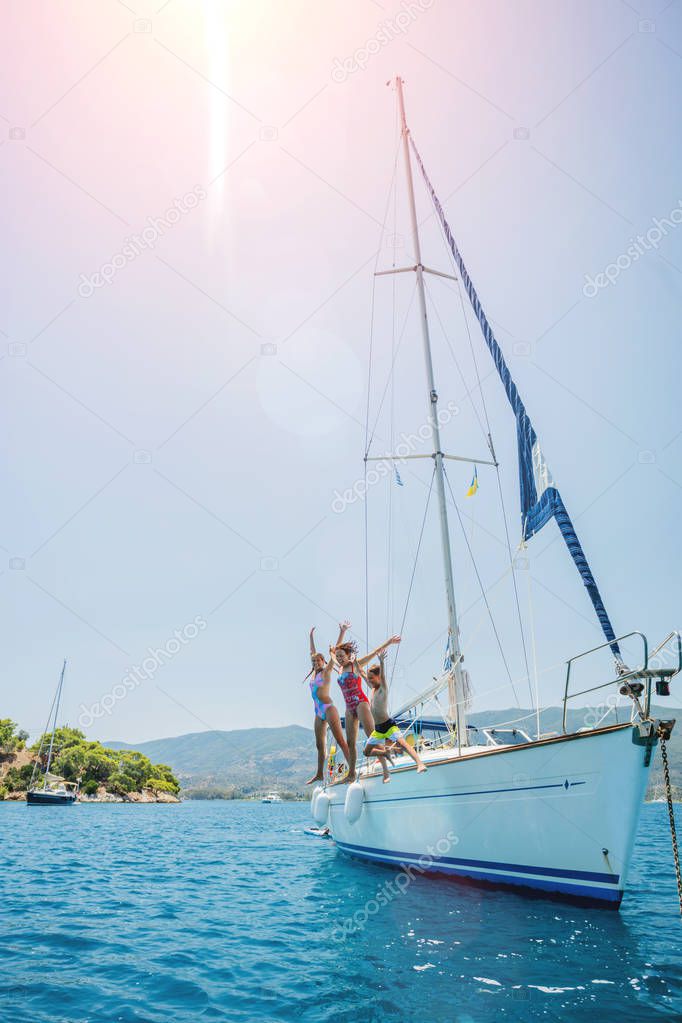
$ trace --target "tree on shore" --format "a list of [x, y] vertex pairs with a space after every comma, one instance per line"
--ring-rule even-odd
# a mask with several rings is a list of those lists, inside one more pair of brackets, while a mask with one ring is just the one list
[[[100, 786], [113, 793], [122, 795], [147, 789], [176, 795], [181, 787], [168, 765], [154, 763], [143, 754], [134, 750], [116, 750], [105, 747], [99, 742], [86, 740], [84, 732], [64, 725], [55, 731], [51, 772], [71, 782], [80, 781], [83, 793], [93, 795]], [[9, 719], [0, 719], [0, 753], [13, 754], [25, 747], [27, 733], [16, 730], [16, 724]], [[10, 792], [24, 791], [30, 782], [33, 764], [29, 763], [21, 767], [9, 766], [2, 780], [3, 786]], [[34, 761], [39, 758], [41, 769], [45, 768], [51, 738], [50, 734], [43, 734], [31, 748]]]
[[18, 730], [15, 722], [8, 718], [4, 719], [0, 719], [0, 754], [7, 755], [11, 755], [25, 748], [26, 741], [28, 738], [28, 733], [22, 730]]

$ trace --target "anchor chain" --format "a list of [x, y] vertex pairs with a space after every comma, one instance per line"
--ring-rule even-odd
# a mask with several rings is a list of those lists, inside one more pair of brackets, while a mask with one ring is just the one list
[[682, 915], [682, 876], [675, 822], [667, 749], [667, 740], [670, 732], [659, 727], [659, 733], [661, 753], [667, 801], [673, 853], [680, 910]]

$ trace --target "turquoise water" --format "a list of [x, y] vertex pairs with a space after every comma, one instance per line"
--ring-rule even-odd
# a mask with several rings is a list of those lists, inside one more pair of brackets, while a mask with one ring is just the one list
[[682, 947], [665, 806], [645, 806], [630, 885], [620, 914], [471, 888], [435, 879], [419, 878], [367, 919], [367, 925], [339, 941], [341, 922], [369, 902], [397, 876], [389, 870], [344, 859], [330, 843], [304, 835], [309, 818], [306, 804], [195, 802], [173, 806], [80, 805], [70, 808], [44, 808], [0, 803], [0, 903], [2, 910], [2, 969], [0, 973], [0, 1019], [5, 1023], [183, 1023], [187, 1021], [368, 1021], [429, 1020], [435, 1023], [483, 1023], [494, 1020], [682, 1020]]

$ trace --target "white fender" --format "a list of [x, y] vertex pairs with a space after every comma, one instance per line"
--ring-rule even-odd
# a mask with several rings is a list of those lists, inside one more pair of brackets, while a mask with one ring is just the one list
[[310, 807], [311, 815], [314, 819], [315, 808], [316, 802], [319, 795], [324, 789], [318, 785], [314, 789], [312, 794]]
[[364, 790], [361, 784], [354, 782], [348, 788], [345, 800], [344, 811], [345, 817], [348, 822], [352, 824], [356, 823], [359, 819], [361, 815], [364, 801]]
[[327, 793], [323, 791], [320, 791], [315, 802], [313, 816], [316, 822], [321, 826], [325, 825], [328, 817], [329, 807], [331, 800]]

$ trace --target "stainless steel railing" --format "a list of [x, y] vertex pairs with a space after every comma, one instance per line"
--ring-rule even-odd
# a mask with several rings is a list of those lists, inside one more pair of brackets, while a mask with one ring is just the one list
[[[649, 716], [651, 701], [651, 690], [652, 680], [656, 678], [668, 679], [682, 670], [682, 637], [679, 631], [672, 631], [650, 654], [647, 637], [639, 631], [633, 631], [617, 638], [616, 642], [620, 643], [637, 636], [642, 642], [642, 664], [636, 668], [623, 671], [608, 681], [573, 693], [569, 693], [572, 669], [575, 662], [613, 645], [609, 642], [603, 643], [570, 658], [567, 662], [566, 677], [563, 704], [563, 714], [562, 723], [563, 733], [566, 734], [568, 700], [572, 699], [616, 685], [621, 686], [629, 680], [641, 679], [645, 686], [645, 699], [643, 711], [645, 717]], [[676, 666], [666, 667], [653, 663], [661, 657], [661, 652], [672, 640], [676, 655]]]

